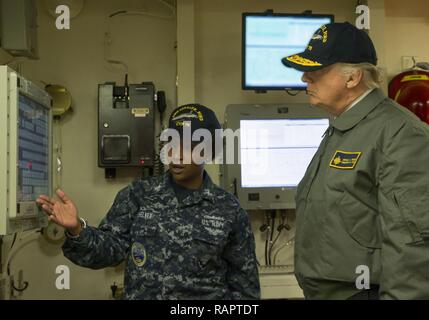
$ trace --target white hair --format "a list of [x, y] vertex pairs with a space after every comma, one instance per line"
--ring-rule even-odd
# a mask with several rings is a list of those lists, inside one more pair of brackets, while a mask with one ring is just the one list
[[360, 69], [363, 73], [362, 83], [369, 89], [379, 88], [383, 80], [382, 70], [373, 64], [367, 63], [350, 64], [348, 63], [338, 63], [344, 75], [347, 76]]

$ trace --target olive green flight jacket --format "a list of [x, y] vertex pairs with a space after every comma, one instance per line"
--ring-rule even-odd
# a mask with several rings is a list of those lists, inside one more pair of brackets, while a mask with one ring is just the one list
[[332, 121], [317, 152], [311, 162], [304, 177], [298, 187], [296, 200], [297, 208], [297, 226], [295, 242], [295, 275], [307, 299], [346, 299], [359, 292], [359, 285], [365, 283], [365, 275], [370, 275], [367, 280], [372, 287], [379, 285], [380, 299], [429, 299], [429, 127], [408, 110], [387, 98], [381, 90], [375, 89], [355, 106]]

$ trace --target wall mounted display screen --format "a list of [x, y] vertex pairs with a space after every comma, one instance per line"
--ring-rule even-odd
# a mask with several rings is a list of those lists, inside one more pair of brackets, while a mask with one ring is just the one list
[[281, 61], [283, 57], [304, 51], [314, 32], [323, 25], [334, 21], [333, 15], [316, 15], [282, 14], [243, 13], [242, 56], [242, 88], [246, 90], [305, 90], [306, 84], [301, 81], [302, 72], [284, 66]]
[[295, 188], [303, 177], [308, 166], [323, 139], [323, 135], [329, 126], [329, 119], [324, 118], [320, 119], [294, 119], [240, 120], [240, 145], [241, 167], [241, 188], [261, 188], [282, 187]]

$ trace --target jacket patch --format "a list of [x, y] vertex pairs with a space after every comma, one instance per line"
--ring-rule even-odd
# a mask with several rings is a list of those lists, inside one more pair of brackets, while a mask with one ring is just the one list
[[336, 168], [339, 169], [354, 169], [361, 155], [361, 152], [349, 152], [337, 150], [334, 155], [330, 163], [330, 167]]
[[146, 263], [147, 257], [146, 251], [142, 243], [134, 242], [132, 246], [131, 251], [133, 261], [136, 266], [141, 267]]

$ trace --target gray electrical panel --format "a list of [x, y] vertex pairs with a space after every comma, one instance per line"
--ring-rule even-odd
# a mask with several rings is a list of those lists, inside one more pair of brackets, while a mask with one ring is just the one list
[[0, 0], [0, 46], [14, 56], [23, 56], [34, 59], [38, 59], [37, 30], [37, 8], [35, 0]]
[[[133, 167], [140, 167], [153, 169], [155, 152], [154, 150], [155, 134], [154, 112], [155, 96], [155, 89], [153, 83], [149, 82], [138, 84], [133, 84], [122, 86], [118, 86], [114, 83], [99, 84], [98, 109], [98, 166], [104, 168]], [[107, 170], [106, 171], [106, 177], [108, 177]]]

